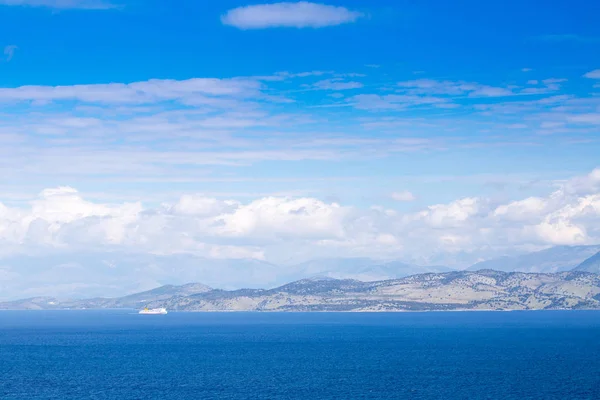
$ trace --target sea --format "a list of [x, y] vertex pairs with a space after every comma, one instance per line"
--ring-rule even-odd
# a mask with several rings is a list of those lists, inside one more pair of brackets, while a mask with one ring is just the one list
[[106, 310], [98, 311], [0, 311], [0, 400], [154, 399], [158, 400], [209, 399], [338, 399], [342, 400], [365, 399], [556, 399], [567, 400], [600, 399], [600, 311], [361, 313], [172, 313], [165, 315], [139, 315], [133, 311]]

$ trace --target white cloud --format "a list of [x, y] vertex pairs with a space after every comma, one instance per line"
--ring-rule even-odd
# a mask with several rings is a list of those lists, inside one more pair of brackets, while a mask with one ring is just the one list
[[[320, 71], [309, 71], [297, 73], [292, 73], [285, 71], [276, 73], [274, 77], [276, 78], [276, 79], [293, 78], [306, 78], [320, 76], [333, 74], [335, 71]], [[267, 77], [267, 80], [269, 80], [273, 77]]]
[[[441, 96], [448, 98], [459, 98], [463, 97], [474, 98], [494, 98], [509, 97], [519, 95], [543, 94], [560, 90], [562, 85], [559, 85], [567, 80], [565, 79], [550, 78], [541, 81], [544, 87], [530, 88], [521, 88], [518, 86], [492, 86], [475, 82], [421, 79], [399, 82], [398, 85], [404, 93], [411, 95], [418, 95]], [[541, 82], [537, 80], [530, 80], [526, 82], [530, 85], [536, 85]]]
[[300, 2], [285, 2], [279, 3], [254, 5], [236, 8], [228, 11], [221, 19], [223, 24], [233, 26], [242, 29], [260, 29], [278, 27], [311, 28], [318, 28], [337, 25], [354, 22], [363, 15], [358, 12], [349, 10], [343, 7], [339, 7], [302, 1]]
[[270, 240], [279, 240], [287, 238], [329, 239], [343, 237], [345, 233], [343, 223], [349, 211], [336, 203], [328, 204], [316, 199], [307, 198], [293, 199], [271, 197], [257, 200], [247, 205], [238, 207], [233, 213], [218, 216], [215, 220], [218, 226], [215, 231], [217, 235], [228, 237], [241, 237], [264, 238]]
[[354, 81], [343, 81], [340, 79], [328, 79], [326, 80], [322, 80], [315, 83], [311, 86], [317, 89], [338, 91], [343, 90], [358, 89], [364, 86], [362, 83]]
[[355, 108], [367, 110], [384, 110], [401, 109], [410, 107], [427, 106], [435, 106], [437, 107], [451, 104], [449, 100], [444, 98], [432, 96], [404, 95], [387, 95], [365, 94], [360, 94], [348, 98], [347, 101], [351, 103]]
[[600, 168], [593, 169], [593, 171], [586, 175], [573, 178], [569, 180], [562, 185], [562, 190], [570, 195], [574, 195], [581, 196], [593, 194], [600, 192]]
[[217, 215], [229, 210], [235, 210], [240, 204], [235, 201], [220, 201], [216, 199], [200, 195], [183, 195], [177, 203], [173, 205], [165, 205], [166, 209], [177, 215], [187, 215], [197, 217], [203, 217]]
[[410, 94], [425, 94], [448, 95], [461, 95], [466, 94], [472, 97], [498, 97], [515, 95], [512, 91], [508, 89], [499, 87], [494, 87], [477, 83], [458, 81], [441, 81], [429, 79], [419, 79], [417, 80], [406, 81], [398, 83], [398, 86], [405, 88]]
[[[214, 195], [248, 199], [280, 193], [310, 195], [325, 192], [319, 171], [312, 170], [300, 179], [300, 187], [293, 186], [294, 178], [283, 176], [273, 179], [274, 172], [300, 161], [324, 161], [330, 166], [350, 160], [367, 162], [407, 152], [450, 152], [459, 148], [502, 145], [519, 146], [523, 141], [545, 146], [547, 139], [534, 130], [547, 134], [562, 132], [557, 141], [576, 140], [578, 129], [592, 138], [599, 99], [591, 97], [553, 96], [527, 102], [516, 96], [501, 103], [492, 99], [469, 98], [468, 94], [489, 86], [483, 84], [424, 80], [412, 81], [404, 86], [395, 86], [396, 79], [388, 86], [372, 85], [336, 99], [327, 91], [305, 91], [315, 85], [337, 89], [348, 88], [348, 78], [356, 74], [314, 71], [275, 74], [276, 81], [254, 76], [225, 79], [197, 78], [178, 81], [166, 79], [124, 83], [60, 86], [28, 86], [0, 89], [0, 109], [7, 110], [0, 120], [0, 168], [4, 191], [22, 192], [67, 182], [76, 187], [96, 193], [106, 191], [108, 182], [121, 185], [118, 189], [102, 194], [107, 199], [111, 194], [119, 199], [144, 199], [159, 202], [183, 194], [187, 185], [204, 183], [203, 190]], [[260, 168], [259, 162], [273, 162], [274, 169]], [[323, 113], [321, 106], [337, 106], [334, 112]], [[342, 180], [342, 191], [348, 190], [349, 184]], [[363, 183], [368, 186], [368, 178], [362, 177]], [[316, 78], [325, 75], [330, 79]]]
[[543, 83], [548, 85], [565, 82], [568, 80], [564, 78], [549, 78], [547, 79], [542, 80]]
[[99, 10], [111, 9], [117, 7], [117, 6], [109, 2], [102, 0], [0, 0], [0, 5], [11, 6], [20, 6], [45, 7], [59, 9], [76, 9]]
[[510, 221], [525, 221], [534, 218], [548, 206], [546, 199], [532, 197], [523, 200], [512, 202], [508, 204], [498, 206], [493, 212], [493, 216], [500, 219], [504, 219]]
[[584, 113], [586, 114], [582, 114], [572, 115], [567, 117], [570, 122], [594, 125], [600, 125], [600, 113]]
[[[419, 79], [397, 82], [395, 90], [390, 87], [375, 93], [362, 93], [346, 99], [346, 101], [355, 107], [364, 110], [381, 111], [400, 110], [417, 107], [422, 108], [428, 108], [430, 112], [436, 110], [440, 113], [452, 109], [469, 109], [483, 107], [495, 107], [498, 103], [497, 98], [507, 98], [522, 95], [539, 95], [561, 90], [561, 83], [567, 79], [550, 78], [540, 81], [530, 79], [529, 84], [537, 84], [541, 83], [541, 87], [521, 87], [513, 85], [499, 86], [493, 86], [476, 82], [427, 79]], [[507, 104], [518, 104], [519, 102], [507, 100]], [[539, 102], [547, 100], [543, 99]]]
[[408, 191], [403, 191], [399, 192], [395, 192], [391, 194], [392, 199], [396, 201], [403, 202], [411, 202], [415, 200], [416, 200], [416, 196], [412, 193]]
[[[577, 177], [560, 184], [558, 189], [545, 197], [533, 197], [502, 204], [485, 198], [464, 198], [445, 204], [432, 205], [420, 211], [404, 214], [375, 207], [365, 210], [308, 197], [264, 197], [245, 203], [233, 200], [221, 200], [199, 195], [183, 195], [178, 202], [154, 207], [145, 207], [140, 203], [105, 204], [87, 201], [74, 189], [66, 187], [45, 190], [25, 208], [13, 208], [0, 204], [0, 254], [15, 253], [54, 248], [73, 251], [99, 251], [118, 248], [131, 251], [168, 254], [187, 253], [208, 257], [230, 258], [251, 257], [276, 261], [286, 258], [286, 252], [304, 251], [308, 255], [333, 255], [344, 249], [345, 255], [396, 256], [419, 258], [447, 253], [468, 252], [485, 255], [494, 249], [510, 249], [515, 246], [545, 246], [557, 244], [583, 244], [600, 243], [600, 173], [596, 170], [586, 176]], [[413, 197], [408, 192], [396, 194], [399, 201], [409, 201]]]
[[14, 56], [15, 53], [18, 48], [16, 45], [9, 45], [4, 48], [5, 61], [6, 60], [7, 62], [11, 61]]
[[0, 101], [14, 102], [25, 101], [35, 101], [39, 102], [75, 100], [88, 103], [113, 104], [149, 104], [167, 101], [178, 101], [185, 104], [201, 104], [214, 105], [226, 97], [248, 97], [260, 94], [261, 83], [257, 80], [247, 79], [228, 79], [196, 78], [180, 81], [167, 79], [163, 80], [156, 79], [127, 84], [117, 83], [64, 86], [23, 86], [15, 88], [0, 88]]
[[585, 74], [584, 77], [592, 79], [600, 79], [600, 69], [596, 69], [596, 70], [591, 71]]
[[482, 208], [482, 200], [475, 198], [463, 198], [448, 204], [441, 204], [429, 206], [427, 209], [410, 216], [407, 218], [426, 223], [428, 226], [436, 228], [449, 228], [457, 226], [465, 222], [479, 213]]

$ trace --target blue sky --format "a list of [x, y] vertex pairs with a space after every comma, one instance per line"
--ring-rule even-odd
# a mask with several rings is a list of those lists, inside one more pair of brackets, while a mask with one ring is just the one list
[[[528, 1], [480, 2], [464, 1], [452, 4], [438, 1], [411, 2], [407, 1], [345, 1], [328, 3], [366, 14], [355, 22], [325, 29], [285, 29], [244, 31], [222, 25], [220, 18], [227, 10], [250, 3], [235, 1], [206, 2], [182, 1], [171, 3], [155, 0], [121, 2], [122, 7], [107, 10], [65, 9], [45, 7], [3, 6], [0, 33], [6, 42], [20, 45], [20, 63], [1, 78], [4, 85], [38, 84], [60, 84], [115, 81], [123, 82], [159, 78], [182, 79], [199, 76], [221, 77], [264, 74], [291, 68], [306, 71], [316, 68], [353, 71], [367, 63], [380, 64], [397, 71], [419, 69], [441, 76], [467, 75], [471, 77], [495, 77], [501, 81], [518, 78], [514, 72], [526, 65], [546, 74], [570, 70], [577, 73], [599, 60], [594, 48], [598, 46], [597, 7], [592, 1], [549, 1], [541, 8], [538, 2]], [[39, 71], [39, 62], [49, 66], [45, 71]]]
[[[220, 18], [227, 10], [257, 2], [221, 1], [217, 2], [140, 0], [118, 2], [122, 7], [106, 10], [66, 9], [46, 7], [3, 6], [0, 35], [6, 43], [19, 45], [18, 59], [2, 74], [1, 83], [6, 86], [30, 84], [66, 84], [112, 82], [130, 82], [155, 78], [183, 79], [200, 76], [223, 77], [267, 74], [287, 70], [307, 71], [318, 69], [355, 72], [366, 64], [380, 64], [398, 74], [421, 70], [435, 76], [479, 78], [499, 82], [520, 78], [517, 72], [524, 66], [536, 69], [539, 74], [580, 74], [598, 61], [597, 5], [592, 1], [549, 1], [542, 6], [536, 1], [510, 1], [497, 2], [463, 1], [450, 3], [438, 1], [332, 1], [327, 4], [345, 7], [367, 15], [353, 23], [322, 29], [285, 29], [244, 31], [222, 25]], [[64, 3], [84, 5], [89, 2], [73, 1]]]
[[68, 249], [121, 247], [150, 252], [168, 235], [170, 249], [215, 257], [246, 257], [273, 260], [286, 259], [282, 253], [330, 255], [348, 254], [395, 257], [423, 262], [443, 260], [426, 256], [429, 251], [445, 254], [469, 253], [469, 262], [519, 249], [536, 249], [559, 244], [592, 244], [600, 241], [596, 222], [600, 215], [600, 33], [597, 1], [421, 1], [345, 0], [314, 3], [307, 2], [108, 0], [0, 0], [0, 177], [0, 247], [6, 255], [36, 247]]
[[[575, 126], [573, 132], [541, 136], [535, 127], [505, 130], [499, 120], [498, 128], [485, 132], [474, 125], [502, 118], [496, 115], [486, 118], [471, 109], [431, 109], [431, 107], [415, 107], [413, 110], [359, 110], [329, 96], [324, 90], [307, 90], [306, 85], [345, 74], [362, 74], [340, 80], [358, 82], [363, 88], [337, 92], [351, 95], [392, 93], [394, 83], [419, 79], [472, 82], [496, 87], [527, 86], [527, 80], [564, 79], [559, 88], [538, 95], [475, 97], [473, 100], [462, 95], [459, 101], [465, 105], [518, 103], [548, 98], [551, 95], [594, 97], [593, 81], [582, 76], [600, 65], [600, 29], [595, 22], [599, 11], [593, 2], [550, 2], [541, 8], [538, 2], [330, 1], [331, 5], [362, 14], [355, 21], [330, 27], [246, 29], [224, 25], [221, 18], [229, 10], [257, 3], [230, 1], [212, 2], [181, 1], [173, 4], [160, 1], [126, 1], [117, 3], [91, 1], [4, 1], [0, 36], [3, 46], [13, 46], [11, 61], [0, 64], [0, 86], [10, 88], [33, 84], [40, 86], [77, 85], [78, 84], [132, 83], [151, 79], [186, 79], [266, 76], [285, 71], [292, 73], [331, 71], [333, 73], [269, 84], [268, 92], [286, 97], [294, 103], [275, 106], [279, 112], [303, 113], [308, 118], [320, 118], [320, 127], [316, 132], [313, 125], [299, 129], [314, 138], [332, 129], [332, 133], [369, 138], [385, 137], [397, 133], [399, 137], [437, 138], [452, 135], [435, 127], [428, 129], [413, 126], [394, 130], [364, 129], [359, 120], [437, 118], [456, 123], [464, 142], [491, 142], [487, 148], [455, 148], [451, 151], [436, 150], [338, 163], [303, 160], [301, 168], [297, 163], [260, 162], [252, 166], [251, 175], [367, 177], [380, 185], [416, 185], [402, 180], [407, 175], [523, 174], [551, 178], [589, 170], [595, 167], [595, 145], [570, 142], [593, 140], [596, 126]], [[445, 189], [423, 194], [429, 201], [444, 201], [485, 187], [452, 190], [446, 197]], [[344, 183], [336, 183], [337, 191], [347, 192], [349, 202], [365, 202]], [[523, 115], [505, 119], [505, 124], [515, 126], [522, 122]], [[526, 142], [527, 145], [504, 145], [501, 149], [498, 142]], [[324, 191], [314, 182], [305, 189]], [[343, 197], [345, 193], [330, 193], [325, 195]], [[290, 190], [290, 185], [279, 184], [282, 190]], [[51, 185], [70, 182], [47, 182]]]

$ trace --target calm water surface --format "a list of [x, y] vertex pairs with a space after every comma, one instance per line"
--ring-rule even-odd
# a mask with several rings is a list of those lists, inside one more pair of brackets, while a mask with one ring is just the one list
[[359, 314], [237, 314], [171, 313], [165, 316], [142, 316], [126, 311], [40, 311], [18, 312], [0, 312], [0, 399], [161, 399], [503, 399], [600, 399], [600, 311]]

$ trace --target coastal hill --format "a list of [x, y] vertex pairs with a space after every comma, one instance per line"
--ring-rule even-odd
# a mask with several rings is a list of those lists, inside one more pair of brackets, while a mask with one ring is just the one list
[[283, 311], [352, 311], [357, 312], [394, 311], [457, 310], [531, 310], [554, 309], [600, 309], [600, 275], [581, 271], [573, 271], [550, 274], [538, 273], [505, 272], [489, 270], [421, 274], [399, 279], [369, 282], [346, 279], [318, 278], [300, 280], [272, 289], [246, 289], [230, 291], [211, 289], [199, 283], [181, 286], [164, 286], [147, 292], [114, 299], [62, 300], [50, 298], [37, 298], [4, 303], [0, 303], [0, 309], [83, 309], [165, 307], [170, 310], [185, 311], [260, 311], [278, 312]]
[[[450, 271], [443, 267], [430, 267], [423, 273], [395, 279], [372, 279], [377, 274], [385, 275], [403, 269], [405, 265], [400, 263], [382, 263], [375, 270], [368, 259], [353, 259], [352, 270], [364, 279], [335, 278], [327, 274], [314, 274], [333, 267], [340, 260], [328, 260], [321, 265], [305, 264], [302, 271], [311, 279], [302, 279], [269, 289], [220, 290], [198, 283], [182, 285], [168, 285], [122, 297], [77, 300], [51, 297], [38, 297], [0, 303], [0, 309], [138, 309], [144, 307], [165, 307], [171, 310], [188, 311], [396, 311], [419, 310], [527, 310], [550, 309], [600, 309], [600, 252], [592, 253], [596, 246], [559, 246], [539, 252], [511, 258], [502, 258], [479, 264], [484, 265], [503, 266], [510, 271], [489, 269]], [[571, 269], [563, 272], [528, 272], [512, 271], [521, 268], [531, 271]]]
[[129, 308], [129, 309], [141, 307], [150, 302], [156, 302], [165, 301], [172, 298], [189, 296], [201, 293], [205, 293], [214, 290], [206, 285], [196, 283], [192, 283], [178, 286], [174, 285], [165, 285], [151, 290], [116, 298], [96, 298], [80, 300], [61, 300], [51, 297], [38, 297], [8, 302], [0, 303], [0, 309], [28, 309], [32, 310], [53, 309], [112, 309]]
[[[3, 258], [0, 267], [0, 277], [6, 277], [0, 284], [0, 302], [24, 298], [50, 297], [75, 299], [100, 297], [107, 298], [117, 298], [153, 289], [165, 284], [180, 285], [190, 282], [200, 282], [211, 287], [230, 290], [242, 288], [273, 288], [309, 277], [326, 277], [344, 280], [349, 279], [367, 282], [400, 279], [414, 275], [429, 273], [442, 273], [467, 269], [473, 271], [488, 269], [506, 272], [554, 273], [571, 270], [600, 251], [600, 245], [593, 246], [558, 246], [531, 253], [518, 254], [511, 250], [490, 254], [485, 261], [476, 255], [454, 254], [445, 256], [440, 259], [435, 255], [421, 259], [379, 259], [360, 257], [336, 257], [281, 261], [277, 264], [255, 259], [211, 259], [188, 254], [165, 255], [132, 253], [115, 251], [101, 252], [56, 253], [49, 255], [15, 255]], [[596, 269], [587, 272], [600, 272]]]

